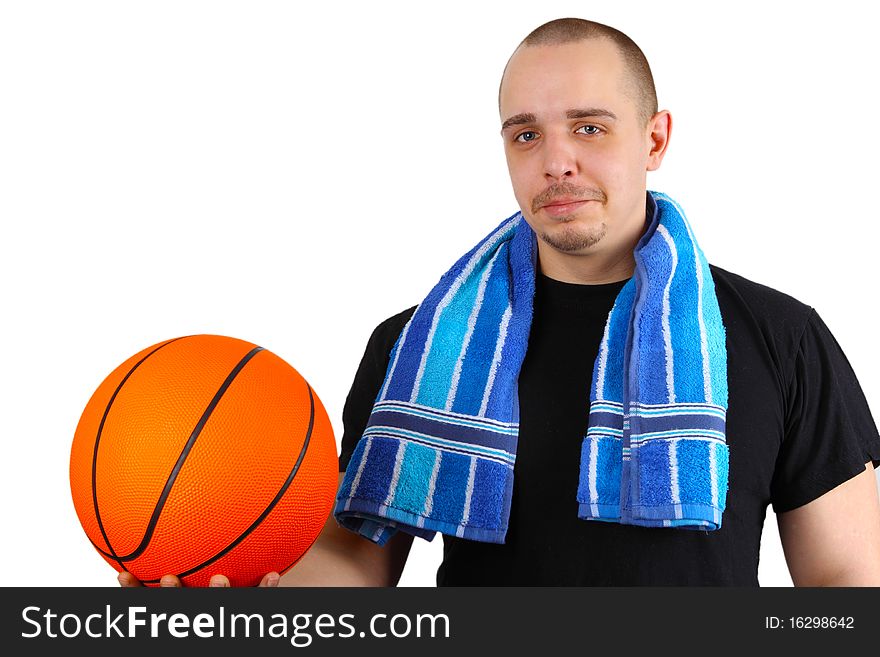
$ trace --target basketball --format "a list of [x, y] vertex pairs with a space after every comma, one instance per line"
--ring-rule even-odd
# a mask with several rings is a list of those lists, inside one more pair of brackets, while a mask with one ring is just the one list
[[128, 570], [145, 584], [156, 586], [164, 574], [177, 574], [184, 586], [207, 586], [213, 574], [226, 574], [232, 586], [256, 586], [267, 572], [290, 570], [313, 544], [329, 516], [338, 484], [336, 445], [331, 423], [317, 395], [297, 370], [270, 351], [240, 339], [216, 335], [190, 335], [155, 344], [130, 357], [105, 378], [89, 400], [75, 430], [70, 459], [70, 483], [75, 510], [87, 536], [100, 555], [118, 571]]

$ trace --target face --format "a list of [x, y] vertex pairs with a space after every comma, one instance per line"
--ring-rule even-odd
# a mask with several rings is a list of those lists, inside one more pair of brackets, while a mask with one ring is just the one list
[[627, 76], [622, 59], [612, 42], [602, 39], [560, 45], [520, 47], [510, 59], [502, 84], [500, 102], [503, 142], [514, 193], [525, 219], [539, 237], [540, 255], [551, 247], [556, 258], [561, 254], [580, 255], [631, 249], [645, 227], [646, 171], [658, 168], [668, 139], [669, 112], [659, 112], [647, 126], [639, 125], [635, 100], [626, 92]]

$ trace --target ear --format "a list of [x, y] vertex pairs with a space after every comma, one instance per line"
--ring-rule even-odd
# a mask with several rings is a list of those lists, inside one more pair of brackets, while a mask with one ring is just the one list
[[646, 171], [653, 171], [659, 168], [668, 146], [672, 128], [672, 118], [670, 112], [666, 110], [661, 110], [655, 114], [649, 122], [646, 128], [646, 137], [647, 147], [649, 148], [646, 166]]

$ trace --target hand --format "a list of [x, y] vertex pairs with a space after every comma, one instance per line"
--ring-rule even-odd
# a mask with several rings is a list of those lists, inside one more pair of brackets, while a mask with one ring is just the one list
[[[117, 578], [121, 587], [140, 587], [144, 585], [129, 572], [124, 571], [119, 573]], [[281, 576], [274, 571], [265, 575], [258, 586], [261, 587], [277, 587]], [[230, 581], [225, 575], [217, 574], [211, 577], [209, 587], [230, 587]], [[178, 577], [173, 575], [164, 575], [160, 581], [160, 587], [181, 587], [182, 585]]]

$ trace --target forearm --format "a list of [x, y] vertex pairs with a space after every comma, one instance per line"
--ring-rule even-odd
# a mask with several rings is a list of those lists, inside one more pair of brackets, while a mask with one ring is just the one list
[[[379, 546], [365, 538], [339, 525], [330, 514], [319, 537], [297, 564], [281, 577], [278, 586], [358, 586], [385, 587], [397, 585], [406, 562], [413, 539], [412, 535], [402, 531], [394, 534], [384, 546]], [[340, 472], [338, 486], [342, 486], [345, 472]]]
[[362, 586], [381, 587], [396, 586], [403, 570], [413, 541], [413, 535], [401, 531], [392, 536], [384, 546], [379, 546], [367, 539], [337, 525], [331, 516], [317, 540], [296, 565], [281, 578], [279, 586]]
[[362, 551], [352, 551], [345, 545], [335, 544], [331, 541], [323, 541], [318, 540], [297, 564], [281, 577], [278, 586], [392, 586], [387, 573], [379, 565], [370, 563], [370, 559], [365, 560]]
[[864, 563], [852, 568], [842, 571], [833, 576], [825, 578], [818, 586], [829, 587], [880, 587], [880, 562], [871, 564]]

